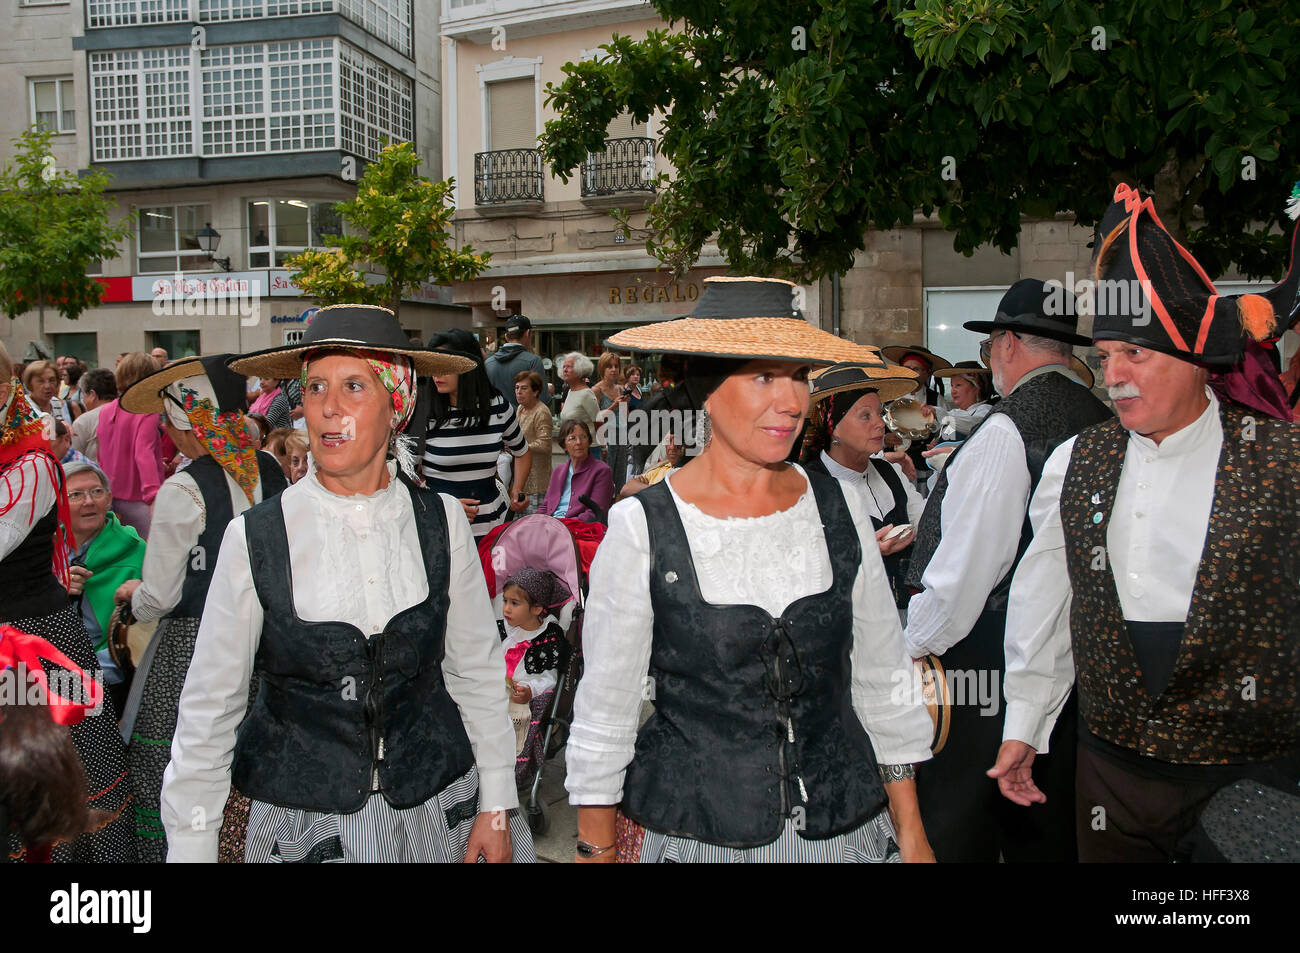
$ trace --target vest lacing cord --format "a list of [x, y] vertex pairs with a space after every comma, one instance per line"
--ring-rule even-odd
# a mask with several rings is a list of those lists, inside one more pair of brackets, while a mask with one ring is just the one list
[[383, 701], [383, 682], [385, 663], [385, 642], [386, 634], [382, 632], [368, 637], [366, 644], [366, 653], [370, 663], [370, 677], [364, 704], [365, 716], [370, 735], [372, 766], [372, 791], [382, 790], [379, 775], [379, 763], [382, 759]]
[[792, 816], [794, 799], [791, 795], [791, 784], [798, 786], [800, 800], [806, 804], [809, 798], [800, 770], [799, 749], [794, 732], [790, 700], [804, 692], [805, 678], [799, 654], [784, 619], [777, 619], [761, 645], [760, 654], [765, 670], [765, 687], [776, 703], [782, 719], [772, 726], [777, 738], [781, 803], [781, 810], [771, 812], [783, 817]]

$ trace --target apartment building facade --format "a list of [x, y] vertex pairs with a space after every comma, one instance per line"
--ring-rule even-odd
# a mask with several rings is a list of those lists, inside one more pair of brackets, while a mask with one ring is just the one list
[[[101, 168], [112, 174], [111, 195], [133, 228], [119, 258], [100, 263], [105, 301], [73, 322], [47, 312], [42, 329], [34, 312], [7, 323], [0, 335], [17, 356], [42, 334], [52, 349], [110, 367], [118, 353], [162, 346], [172, 355], [249, 351], [300, 338], [316, 303], [293, 284], [285, 259], [343, 228], [334, 204], [355, 195], [356, 181], [386, 142], [413, 141], [424, 159], [422, 172], [437, 177], [442, 165], [439, 50], [436, 5], [404, 0], [15, 0], [11, 29], [0, 49], [0, 84], [27, 105], [4, 120], [6, 141], [34, 123], [54, 130], [54, 160], [63, 169]], [[423, 340], [438, 328], [468, 323], [468, 310], [452, 305], [450, 289], [428, 285], [400, 307], [403, 327]]]

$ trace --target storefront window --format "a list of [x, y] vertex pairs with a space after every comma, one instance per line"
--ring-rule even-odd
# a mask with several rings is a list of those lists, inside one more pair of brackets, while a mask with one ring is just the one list
[[249, 268], [283, 267], [287, 259], [308, 248], [325, 247], [324, 235], [343, 234], [342, 216], [334, 209], [335, 202], [294, 199], [254, 200], [248, 206]]
[[97, 334], [93, 332], [77, 332], [51, 334], [55, 354], [60, 356], [69, 355], [86, 362], [92, 367], [98, 367]]
[[186, 205], [146, 207], [139, 209], [137, 219], [137, 260], [139, 273], [172, 273], [189, 270], [210, 270], [213, 266], [198, 244], [198, 232], [211, 217], [211, 205]]
[[151, 331], [151, 348], [160, 347], [166, 351], [170, 360], [200, 355], [200, 333], [198, 329], [193, 330], [161, 331]]

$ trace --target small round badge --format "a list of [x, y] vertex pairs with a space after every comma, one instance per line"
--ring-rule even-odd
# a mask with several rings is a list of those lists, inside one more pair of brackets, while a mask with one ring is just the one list
[[676, 572], [669, 570], [665, 575], [665, 579], [669, 584], [677, 582], [678, 576]]
[[1103, 518], [1103, 514], [1101, 512], [1097, 512], [1093, 514], [1092, 520], [1094, 524], [1098, 524], [1102, 522]]

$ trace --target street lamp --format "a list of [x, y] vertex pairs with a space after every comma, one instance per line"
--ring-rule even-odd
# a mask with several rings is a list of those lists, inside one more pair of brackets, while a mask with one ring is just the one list
[[215, 254], [221, 239], [221, 234], [211, 227], [210, 222], [205, 222], [204, 228], [199, 231], [196, 236], [200, 250], [206, 253], [209, 261], [221, 265], [228, 274], [231, 270], [231, 261], [230, 257], [222, 258], [217, 258]]

